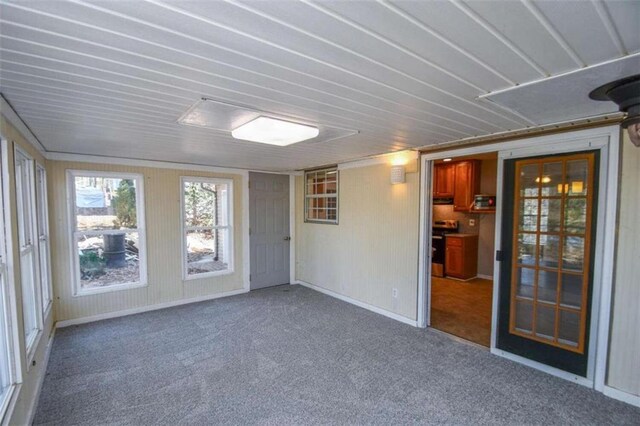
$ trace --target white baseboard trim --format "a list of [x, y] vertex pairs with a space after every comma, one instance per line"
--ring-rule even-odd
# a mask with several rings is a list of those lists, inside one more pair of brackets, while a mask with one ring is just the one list
[[200, 302], [247, 293], [249, 290], [244, 288], [236, 290], [193, 298], [188, 299], [184, 299], [136, 308], [112, 312], [74, 319], [60, 321], [56, 322], [55, 327], [60, 328], [114, 318], [163, 309], [187, 304]]
[[412, 326], [417, 327], [417, 321], [372, 305], [353, 299], [349, 297], [324, 288], [304, 281], [297, 280], [292, 284], [298, 284], [346, 302], [398, 321]]
[[607, 396], [611, 398], [619, 400], [628, 404], [640, 407], [640, 395], [636, 395], [605, 385], [604, 388], [603, 393]]
[[576, 375], [526, 358], [496, 348], [492, 348], [490, 353], [519, 363], [562, 379], [567, 380], [582, 385], [586, 387], [593, 388], [594, 384], [593, 380], [582, 377]]
[[494, 277], [491, 275], [477, 274], [477, 278], [489, 280], [493, 280]]
[[44, 365], [41, 366], [41, 374], [38, 380], [33, 400], [31, 401], [27, 417], [29, 425], [33, 424], [34, 419], [36, 412], [39, 399], [46, 375], [46, 373], [48, 366], [50, 355], [52, 348], [56, 329], [57, 328], [53, 327], [47, 343], [43, 361]]

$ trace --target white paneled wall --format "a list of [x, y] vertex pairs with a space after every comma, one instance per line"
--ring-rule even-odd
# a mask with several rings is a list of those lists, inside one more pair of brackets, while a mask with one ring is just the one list
[[616, 266], [615, 272], [614, 293], [608, 375], [607, 384], [612, 387], [640, 397], [640, 279], [640, 222], [637, 217], [640, 206], [640, 192], [637, 187], [640, 180], [640, 149], [631, 143], [625, 130], [622, 151], [622, 166]]
[[[304, 182], [302, 177], [296, 177], [296, 278], [300, 280], [399, 315], [415, 321], [417, 314], [418, 228], [419, 218], [419, 173], [409, 167], [405, 184], [390, 185], [390, 164], [381, 164], [370, 166], [340, 170], [339, 205], [339, 225], [304, 223]], [[391, 297], [394, 287], [398, 290], [397, 298]]]
[[[49, 181], [53, 275], [57, 321], [71, 320], [144, 307], [215, 295], [243, 288], [243, 239], [242, 200], [245, 184], [241, 174], [226, 174], [158, 168], [57, 161], [49, 161]], [[141, 173], [144, 177], [148, 270], [148, 286], [144, 287], [87, 296], [73, 297], [72, 285], [67, 200], [66, 173], [67, 169], [133, 173]], [[182, 281], [182, 269], [180, 208], [180, 176], [202, 176], [234, 179], [234, 260], [235, 269], [232, 274]]]

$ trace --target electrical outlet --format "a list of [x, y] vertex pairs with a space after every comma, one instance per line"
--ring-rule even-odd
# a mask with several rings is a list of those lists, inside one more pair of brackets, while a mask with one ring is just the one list
[[469, 226], [474, 227], [475, 227], [476, 223], [476, 220], [474, 219], [469, 219]]
[[393, 288], [392, 291], [392, 296], [393, 298], [397, 298], [398, 296], [398, 290], [397, 288]]

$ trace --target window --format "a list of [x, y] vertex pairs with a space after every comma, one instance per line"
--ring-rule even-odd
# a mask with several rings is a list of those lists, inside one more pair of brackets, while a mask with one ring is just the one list
[[182, 220], [184, 279], [200, 278], [233, 272], [233, 237], [232, 224], [233, 181], [226, 179], [217, 179], [182, 177]]
[[52, 288], [50, 264], [50, 253], [49, 230], [47, 199], [47, 188], [46, 171], [44, 167], [37, 163], [36, 168], [36, 190], [37, 200], [36, 204], [37, 210], [37, 224], [39, 255], [41, 288], [42, 296], [42, 306], [43, 312], [48, 309], [52, 301]]
[[71, 241], [74, 262], [73, 266], [75, 291], [76, 295], [91, 294], [142, 286], [146, 285], [146, 253], [144, 219], [143, 180], [141, 175], [103, 172], [77, 171], [68, 171], [70, 214]]
[[40, 302], [40, 292], [38, 276], [39, 271], [37, 257], [35, 194], [33, 159], [17, 148], [15, 154], [15, 171], [18, 238], [20, 257], [20, 270], [25, 343], [28, 358], [32, 357], [42, 326], [42, 312]]
[[339, 181], [338, 170], [335, 168], [328, 169], [309, 171], [305, 173], [305, 221], [310, 222], [338, 224], [338, 185]]
[[[7, 254], [9, 249], [7, 241], [9, 231], [5, 228], [4, 217], [5, 211], [3, 206], [6, 192], [6, 187], [0, 187], [0, 418], [2, 418], [8, 406], [14, 385], [16, 381], [15, 375], [12, 339], [12, 320], [10, 304], [10, 283], [8, 279], [8, 275]], [[0, 175], [3, 181], [6, 177], [2, 172], [5, 165], [3, 155], [0, 153]]]

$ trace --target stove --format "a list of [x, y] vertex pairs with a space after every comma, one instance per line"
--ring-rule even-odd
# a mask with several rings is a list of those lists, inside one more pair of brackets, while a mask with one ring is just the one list
[[444, 272], [446, 249], [445, 235], [449, 233], [457, 233], [459, 225], [458, 220], [436, 220], [432, 226], [432, 276], [444, 277]]

